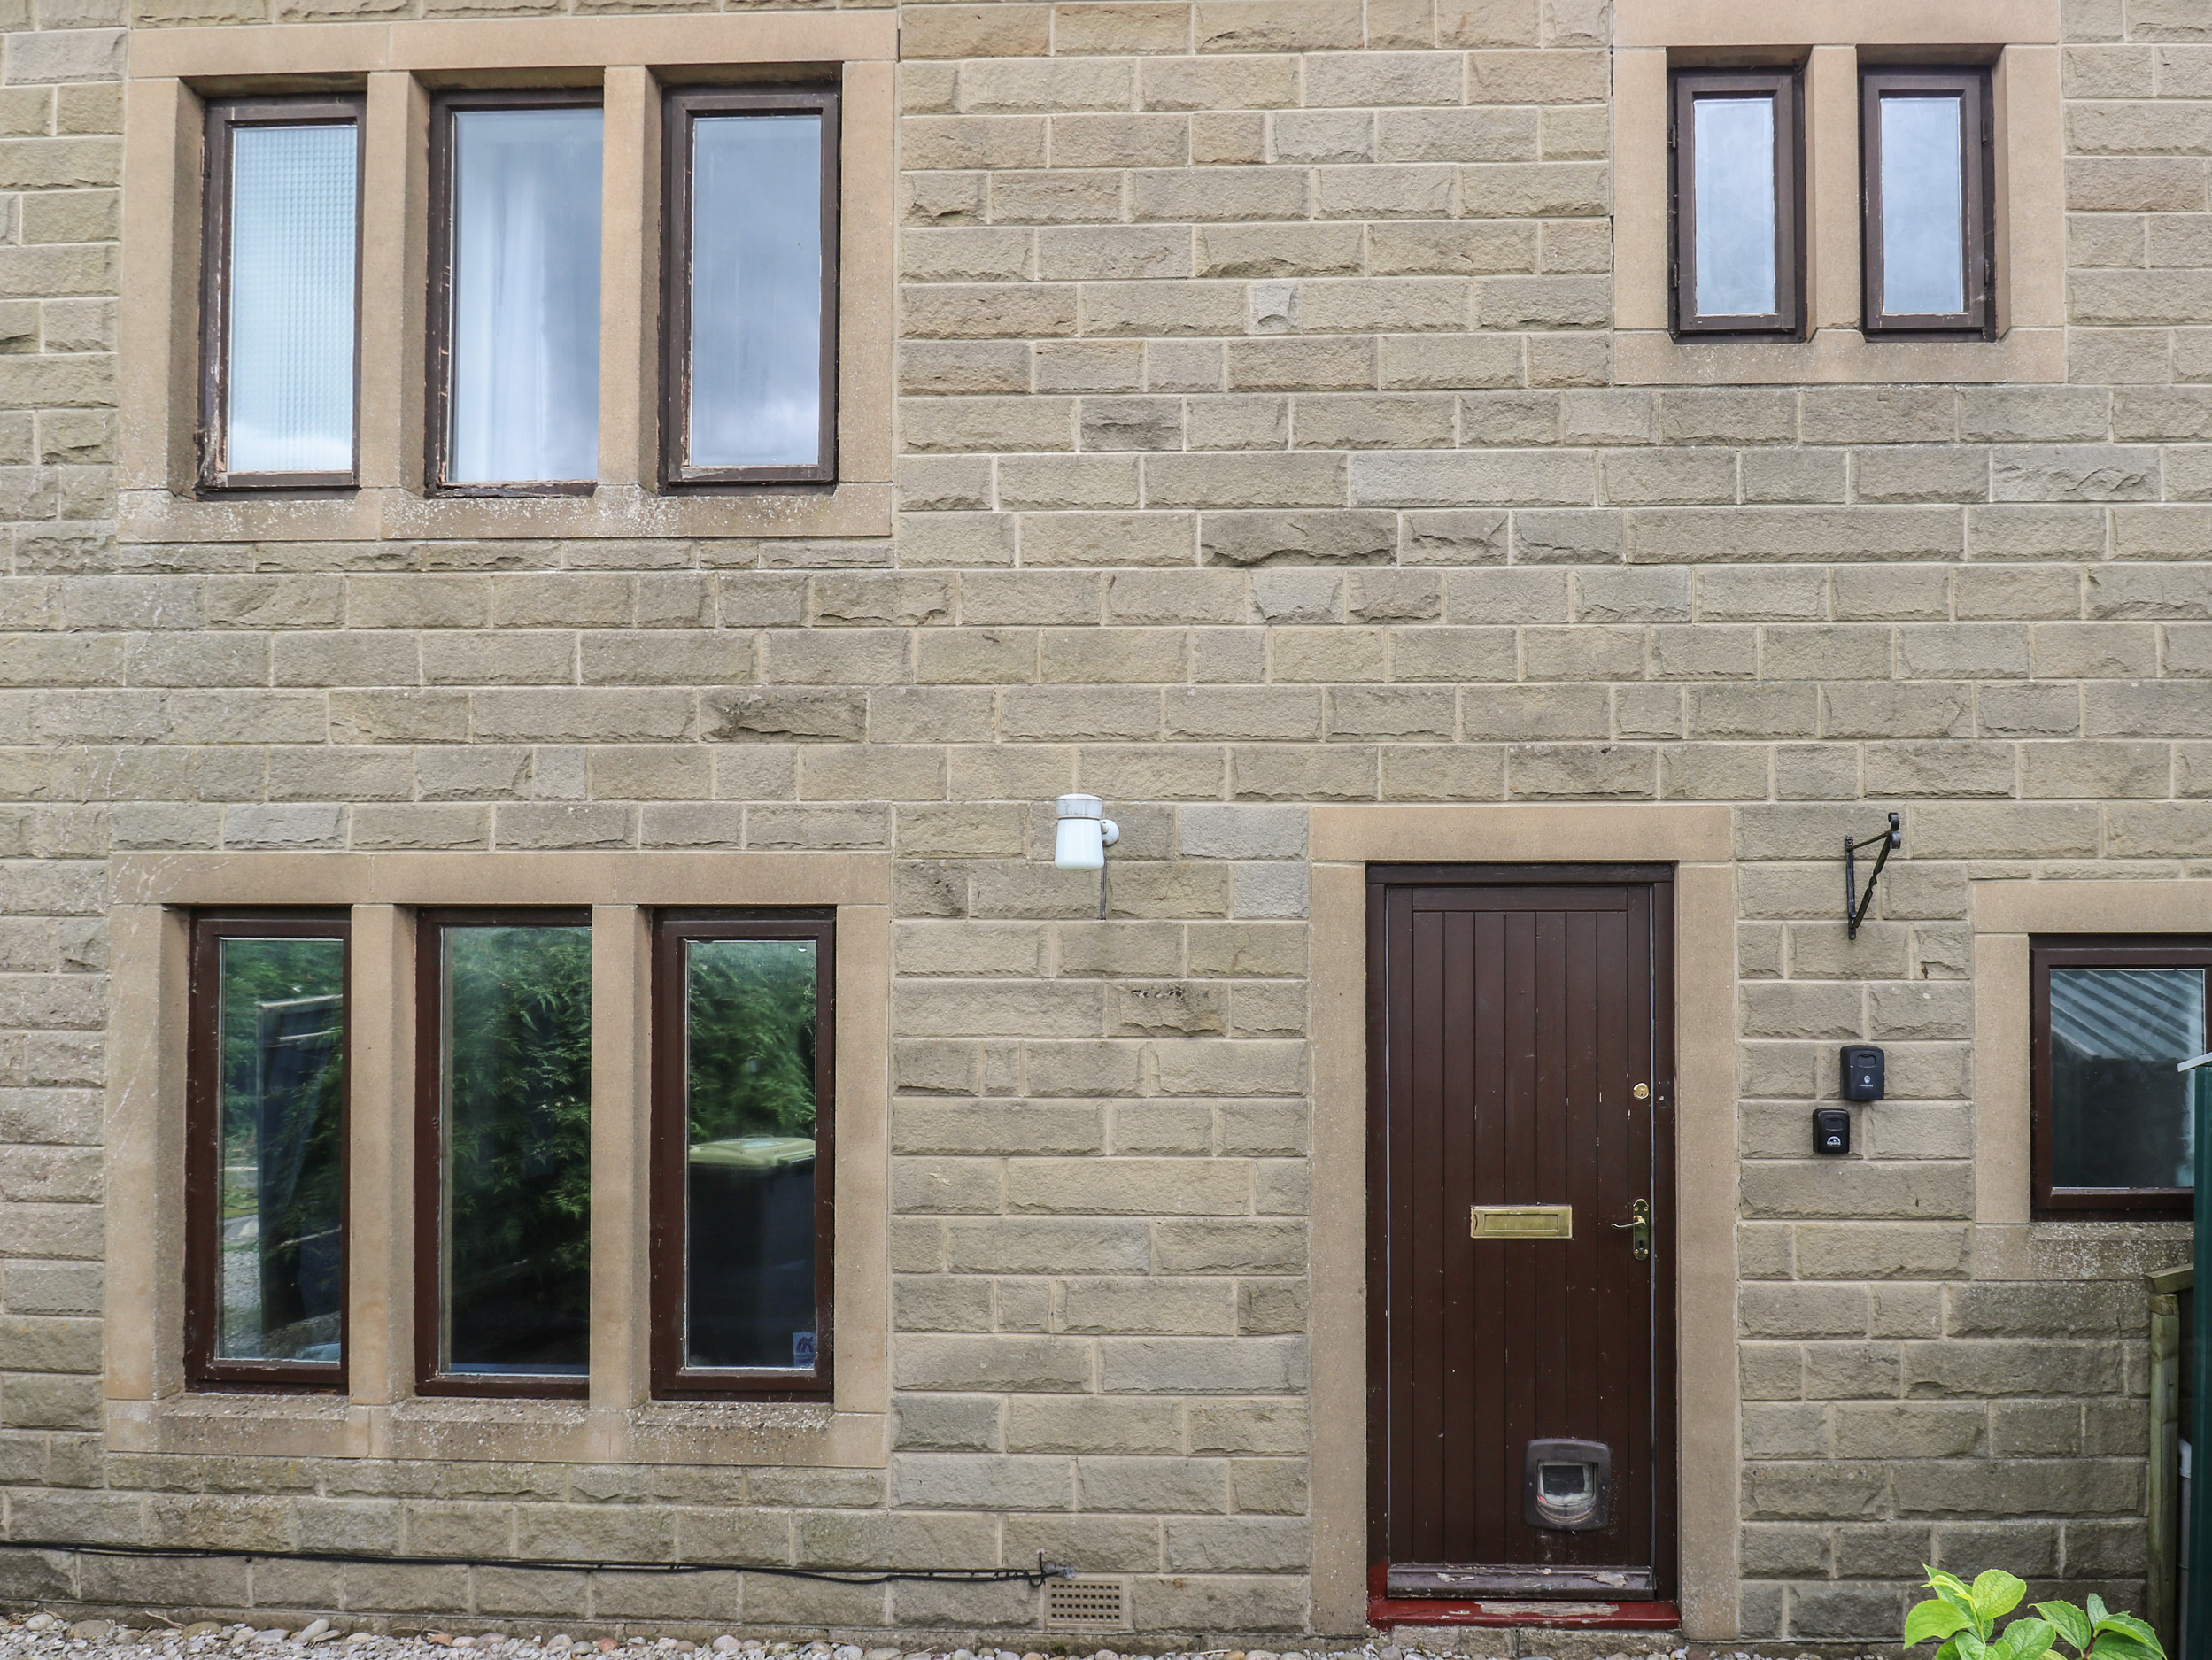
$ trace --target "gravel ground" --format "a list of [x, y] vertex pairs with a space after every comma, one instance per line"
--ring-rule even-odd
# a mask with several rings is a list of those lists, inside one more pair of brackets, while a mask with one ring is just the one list
[[[1034, 1650], [864, 1648], [857, 1643], [769, 1641], [723, 1635], [703, 1643], [678, 1638], [573, 1639], [566, 1633], [384, 1635], [319, 1619], [297, 1631], [205, 1621], [180, 1627], [161, 1623], [138, 1627], [102, 1618], [70, 1622], [50, 1614], [38, 1613], [18, 1618], [0, 1618], [0, 1660], [19, 1656], [54, 1657], [99, 1651], [102, 1660], [166, 1660], [193, 1656], [215, 1660], [458, 1660], [465, 1654], [491, 1660], [598, 1660], [620, 1654], [625, 1660], [668, 1660], [704, 1650], [701, 1660], [1048, 1660]], [[1125, 1656], [1111, 1649], [1070, 1653], [1059, 1644], [1052, 1660], [1452, 1660], [1419, 1648], [1372, 1644], [1364, 1647], [1304, 1651], [1214, 1650]], [[1688, 1660], [1686, 1648], [1640, 1656], [1639, 1660]], [[1713, 1660], [1750, 1660], [1750, 1656], [1715, 1656]]]

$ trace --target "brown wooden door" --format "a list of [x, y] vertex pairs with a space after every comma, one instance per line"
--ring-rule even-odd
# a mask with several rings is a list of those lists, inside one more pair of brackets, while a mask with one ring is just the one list
[[[1671, 871], [1662, 867], [1372, 868], [1370, 878], [1371, 1505], [1373, 1549], [1393, 1595], [1652, 1599], [1672, 1595], [1671, 907]], [[1571, 1207], [1571, 1235], [1473, 1237], [1473, 1207]], [[1589, 1448], [1537, 1448], [1545, 1502], [1531, 1510], [1531, 1441], [1597, 1443], [1611, 1470]], [[1485, 1229], [1563, 1226], [1541, 1212], [1484, 1217]], [[1650, 1208], [1649, 1256], [1638, 1260], [1632, 1224], [1639, 1200]]]

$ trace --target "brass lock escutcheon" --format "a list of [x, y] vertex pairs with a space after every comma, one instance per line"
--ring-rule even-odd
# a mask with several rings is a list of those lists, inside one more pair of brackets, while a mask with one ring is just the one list
[[1648, 1261], [1651, 1254], [1651, 1208], [1648, 1200], [1639, 1198], [1632, 1203], [1632, 1221], [1611, 1224], [1616, 1229], [1628, 1229], [1631, 1232], [1632, 1255], [1636, 1262]]

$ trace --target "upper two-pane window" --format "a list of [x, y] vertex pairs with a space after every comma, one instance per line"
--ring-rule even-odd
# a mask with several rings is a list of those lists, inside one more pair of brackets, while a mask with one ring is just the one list
[[1988, 74], [1984, 69], [1870, 70], [1861, 77], [1864, 221], [1864, 326], [1868, 333], [1979, 331], [1989, 329], [1993, 282]]
[[[1673, 76], [1670, 132], [1673, 173], [1671, 289], [1674, 329], [1678, 336], [1735, 335], [1801, 337], [1806, 334], [1806, 168], [1803, 81], [1794, 67], [1681, 70]], [[1989, 75], [1985, 68], [1868, 68], [1860, 74], [1861, 326], [1867, 335], [1989, 335], [1994, 325]]]
[[[597, 89], [440, 93], [432, 104], [422, 487], [438, 495], [576, 494], [592, 490], [599, 473], [604, 113]], [[832, 88], [670, 89], [661, 121], [667, 176], [658, 266], [662, 481], [668, 486], [829, 482], [835, 475], [838, 96]], [[398, 190], [404, 181], [362, 175], [364, 109], [359, 97], [216, 100], [208, 105], [200, 481], [203, 490], [346, 489], [359, 484], [360, 313], [400, 297], [361, 290], [360, 204], [365, 190]]]
[[1798, 76], [1793, 70], [1687, 72], [1674, 77], [1673, 122], [1676, 173], [1674, 281], [1675, 327], [1680, 333], [1797, 333], [1802, 311], [1802, 148]]

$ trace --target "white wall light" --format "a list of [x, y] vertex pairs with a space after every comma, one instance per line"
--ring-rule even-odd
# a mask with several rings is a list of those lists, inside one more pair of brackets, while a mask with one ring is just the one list
[[1056, 799], [1056, 830], [1054, 863], [1057, 869], [1071, 870], [1103, 870], [1105, 848], [1118, 841], [1118, 825], [1103, 816], [1103, 799], [1094, 795], [1073, 792]]

